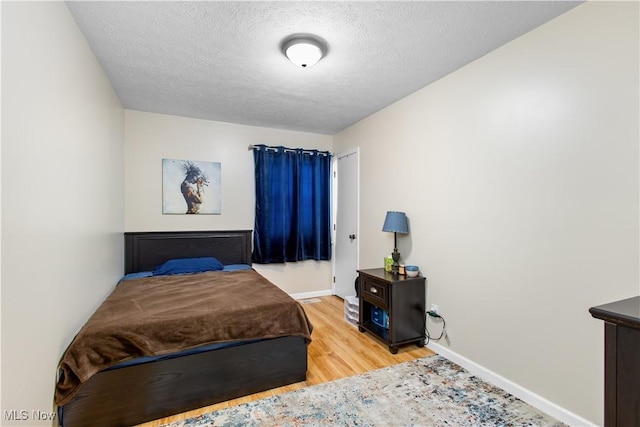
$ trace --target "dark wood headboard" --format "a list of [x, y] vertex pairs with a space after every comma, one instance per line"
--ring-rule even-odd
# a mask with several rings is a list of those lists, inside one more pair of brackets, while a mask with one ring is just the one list
[[125, 232], [125, 274], [144, 271], [151, 271], [156, 267], [169, 259], [214, 256], [224, 264], [246, 264], [251, 265], [252, 236], [252, 230], [241, 230], [237, 231], [194, 231], [172, 232]]

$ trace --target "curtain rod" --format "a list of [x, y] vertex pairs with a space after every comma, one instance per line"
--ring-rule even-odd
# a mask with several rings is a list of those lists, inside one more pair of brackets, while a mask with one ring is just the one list
[[[284, 147], [284, 151], [295, 152], [298, 150], [300, 150], [304, 153], [312, 153], [317, 152], [317, 154], [326, 155], [330, 155], [332, 154], [328, 151], [320, 151], [311, 149], [295, 149]], [[248, 151], [261, 148], [260, 147], [260, 146], [250, 144], [248, 147]], [[272, 150], [276, 151], [281, 147], [273, 146], [263, 146], [268, 150]]]

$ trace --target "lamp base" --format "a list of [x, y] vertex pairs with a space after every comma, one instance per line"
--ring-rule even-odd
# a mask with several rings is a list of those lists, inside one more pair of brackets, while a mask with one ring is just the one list
[[398, 275], [399, 273], [399, 264], [400, 254], [397, 249], [398, 248], [394, 248], [394, 252], [392, 254], [393, 263], [392, 266], [392, 271], [391, 271], [393, 275]]

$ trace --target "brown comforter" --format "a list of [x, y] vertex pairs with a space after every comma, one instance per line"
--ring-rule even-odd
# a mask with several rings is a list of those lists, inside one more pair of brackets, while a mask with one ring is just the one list
[[101, 305], [83, 327], [63, 355], [59, 367], [60, 375], [55, 392], [55, 403], [60, 406], [68, 402], [83, 382], [99, 371], [121, 362], [143, 356], [167, 354], [211, 343], [288, 336], [302, 336], [310, 343], [312, 327], [301, 305], [254, 270], [244, 270], [231, 272], [211, 272], [188, 275], [151, 277], [123, 281]]

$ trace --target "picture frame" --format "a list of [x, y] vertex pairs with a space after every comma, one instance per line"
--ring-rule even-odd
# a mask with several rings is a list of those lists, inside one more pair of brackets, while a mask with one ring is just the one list
[[162, 159], [162, 214], [190, 215], [197, 214], [212, 214], [217, 215], [221, 214], [221, 163], [208, 161], [175, 159]]

